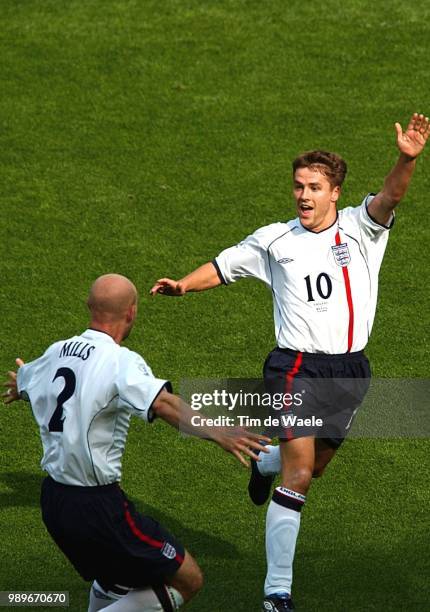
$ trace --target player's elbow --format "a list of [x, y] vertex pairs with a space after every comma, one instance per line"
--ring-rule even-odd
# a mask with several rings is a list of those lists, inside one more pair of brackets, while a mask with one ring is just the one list
[[404, 196], [405, 190], [401, 188], [397, 189], [391, 186], [389, 187], [385, 187], [381, 193], [381, 205], [384, 211], [391, 213], [394, 208], [398, 205]]
[[152, 405], [152, 408], [155, 416], [164, 420], [169, 421], [171, 420], [172, 415], [175, 411], [174, 402], [174, 395], [165, 390], [162, 390]]
[[391, 213], [401, 201], [403, 196], [403, 194], [399, 194], [395, 193], [394, 194], [390, 194], [390, 196], [386, 201], [386, 209], [388, 213]]

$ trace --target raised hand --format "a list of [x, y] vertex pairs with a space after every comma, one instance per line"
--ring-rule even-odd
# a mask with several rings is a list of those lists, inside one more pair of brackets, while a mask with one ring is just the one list
[[155, 285], [150, 289], [150, 295], [155, 295], [158, 293], [171, 296], [182, 296], [185, 292], [180, 282], [167, 278], [163, 278], [156, 281]]
[[395, 126], [397, 134], [397, 144], [400, 152], [411, 158], [417, 157], [422, 151], [430, 134], [430, 125], [429, 118], [421, 114], [414, 113], [411, 118], [405, 132], [403, 132], [401, 125], [395, 122]]

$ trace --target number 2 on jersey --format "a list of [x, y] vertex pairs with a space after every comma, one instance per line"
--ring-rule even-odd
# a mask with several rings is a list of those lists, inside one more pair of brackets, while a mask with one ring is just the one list
[[64, 387], [57, 398], [57, 406], [49, 422], [49, 432], [63, 432], [63, 405], [74, 393], [76, 386], [76, 378], [74, 372], [70, 368], [62, 367], [57, 370], [52, 382], [53, 382], [58, 378], [63, 376], [65, 383]]

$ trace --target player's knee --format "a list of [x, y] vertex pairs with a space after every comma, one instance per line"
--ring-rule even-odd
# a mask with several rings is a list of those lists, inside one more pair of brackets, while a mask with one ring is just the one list
[[193, 596], [195, 595], [202, 589], [204, 582], [203, 574], [200, 568], [201, 567], [197, 567], [194, 572], [191, 579], [191, 590], [193, 594]]
[[301, 467], [293, 470], [288, 474], [286, 486], [300, 493], [306, 493], [310, 485], [312, 478], [312, 470], [306, 467]]
[[202, 571], [197, 565], [193, 570], [188, 576], [186, 582], [183, 586], [182, 590], [182, 594], [185, 600], [188, 601], [192, 598], [202, 589], [204, 581]]
[[186, 602], [197, 594], [201, 589], [203, 585], [203, 575], [201, 570], [194, 558], [186, 550], [184, 560], [181, 566], [172, 579], [168, 584], [179, 591]]

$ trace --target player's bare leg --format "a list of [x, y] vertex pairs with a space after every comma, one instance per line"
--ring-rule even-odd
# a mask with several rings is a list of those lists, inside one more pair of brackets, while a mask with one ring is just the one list
[[272, 499], [268, 507], [266, 522], [266, 552], [268, 569], [264, 587], [265, 593], [264, 607], [268, 610], [294, 610], [291, 599], [292, 571], [296, 542], [300, 525], [300, 513], [306, 499], [306, 495], [312, 480], [315, 462], [315, 437], [306, 437], [287, 441], [280, 441], [280, 453], [282, 469], [281, 485], [275, 489]]
[[315, 438], [310, 436], [287, 441], [284, 440], [280, 441], [281, 471], [281, 486], [291, 489], [305, 496], [311, 483], [315, 462]]
[[322, 438], [315, 438], [315, 460], [313, 472], [313, 477], [317, 478], [322, 476], [327, 466], [334, 456], [337, 450], [331, 446]]
[[175, 612], [183, 604], [190, 600], [201, 589], [203, 582], [202, 572], [193, 557], [186, 551], [183, 563], [172, 579], [166, 581], [166, 584], [151, 588], [130, 590], [127, 594], [121, 596], [116, 590], [106, 591], [95, 582], [91, 590], [89, 612], [96, 612], [107, 607], [116, 612]]
[[167, 584], [170, 588], [176, 589], [181, 595], [185, 603], [193, 597], [200, 591], [203, 585], [203, 575], [200, 568], [195, 560], [188, 551], [186, 551], [184, 560], [180, 568]]

